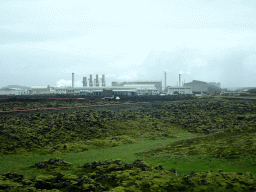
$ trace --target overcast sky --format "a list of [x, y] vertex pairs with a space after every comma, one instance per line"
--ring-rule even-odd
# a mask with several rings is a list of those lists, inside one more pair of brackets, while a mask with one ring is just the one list
[[178, 74], [182, 72], [182, 81], [189, 82], [193, 80], [199, 80], [209, 82], [221, 82], [221, 87], [241, 87], [245, 86], [252, 87], [256, 85], [256, 1], [252, 0], [128, 0], [66, 0], [0, 0], [0, 72], [1, 78], [0, 87], [19, 84], [24, 86], [41, 85], [59, 86], [64, 85], [71, 86], [72, 72], [75, 72], [75, 86], [82, 86], [82, 77], [87, 77], [105, 74], [107, 87], [113, 80], [120, 81], [130, 81], [140, 79], [162, 79], [164, 84], [164, 70], [167, 74], [167, 85], [177, 86]]

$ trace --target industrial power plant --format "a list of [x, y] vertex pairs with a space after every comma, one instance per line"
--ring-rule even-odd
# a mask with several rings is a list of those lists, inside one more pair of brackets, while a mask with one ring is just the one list
[[126, 96], [149, 95], [166, 95], [189, 94], [198, 94], [219, 93], [223, 91], [220, 87], [220, 83], [211, 82], [207, 83], [202, 81], [194, 80], [186, 84], [185, 81], [181, 81], [181, 74], [179, 74], [179, 80], [176, 87], [166, 86], [166, 72], [164, 72], [164, 78], [165, 82], [164, 91], [162, 88], [162, 79], [150, 79], [144, 80], [128, 81], [122, 82], [112, 81], [111, 86], [106, 86], [105, 76], [103, 73], [100, 79], [98, 74], [96, 74], [96, 78], [93, 79], [93, 75], [91, 73], [88, 78], [83, 76], [82, 83], [83, 87], [75, 87], [74, 83], [75, 81], [75, 75], [76, 74], [72, 73], [72, 86], [50, 87], [50, 85], [35, 85], [30, 88], [26, 87], [26, 88], [19, 86], [8, 86], [4, 88], [0, 89], [1, 95], [7, 95], [11, 94], [16, 95], [22, 95], [45, 94], [66, 94], [90, 96], [103, 96], [109, 94], [120, 96], [126, 95]]
[[141, 80], [130, 82], [115, 82], [113, 81], [111, 86], [106, 86], [105, 76], [103, 73], [101, 79], [99, 79], [99, 75], [97, 74], [96, 73], [96, 78], [94, 80], [92, 74], [90, 74], [90, 75], [87, 82], [87, 77], [83, 77], [83, 87], [75, 87], [74, 85], [74, 81], [75, 75], [76, 74], [72, 73], [72, 86], [70, 87], [53, 87], [49, 89], [49, 87], [44, 87], [32, 86], [31, 91], [32, 94], [39, 94], [43, 92], [45, 92], [57, 94], [64, 94], [87, 95], [91, 95], [96, 96], [101, 95], [105, 95], [106, 92], [112, 91], [114, 96], [115, 95], [155, 95], [159, 94], [162, 90], [162, 82], [159, 78], [159, 80]]

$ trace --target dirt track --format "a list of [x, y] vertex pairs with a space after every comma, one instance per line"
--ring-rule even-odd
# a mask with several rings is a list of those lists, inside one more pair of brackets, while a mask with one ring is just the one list
[[[99, 101], [95, 100], [85, 101], [78, 101], [84, 103], [84, 106], [93, 105], [92, 107], [71, 108], [63, 109], [55, 109], [45, 110], [29, 111], [7, 112], [2, 112], [1, 111], [0, 116], [17, 116], [21, 115], [24, 116], [33, 115], [38, 113], [43, 114], [48, 113], [46, 114], [61, 113], [77, 112], [90, 110], [93, 111], [105, 111], [109, 110], [114, 111], [137, 110], [143, 108], [145, 109], [145, 105], [147, 109], [147, 110], [152, 109], [153, 109], [155, 105], [160, 105], [160, 103], [165, 102], [176, 102], [183, 101], [189, 99], [193, 99], [195, 98], [191, 98], [192, 97], [188, 95], [189, 96], [150, 96], [128, 97], [121, 97], [121, 100], [114, 102], [119, 104], [121, 105], [113, 105], [109, 106], [110, 102], [104, 102], [104, 104], [103, 104]], [[18, 101], [23, 103], [40, 102], [46, 102], [57, 101], [55, 100], [47, 100], [46, 98], [42, 98], [30, 99], [28, 97], [24, 99], [20, 98], [12, 98], [4, 100], [1, 100], [1, 102], [13, 102]], [[71, 103], [76, 101], [73, 100], [57, 100], [65, 104], [66, 103]], [[132, 104], [124, 104], [128, 102], [130, 103], [134, 103]], [[104, 106], [96, 106], [98, 105], [106, 105]]]

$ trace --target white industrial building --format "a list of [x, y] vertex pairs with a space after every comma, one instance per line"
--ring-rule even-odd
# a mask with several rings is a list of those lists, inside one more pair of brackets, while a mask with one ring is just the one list
[[114, 95], [154, 95], [159, 94], [162, 88], [162, 81], [160, 80], [141, 80], [129, 82], [118, 82], [114, 81], [112, 82], [112, 86], [104, 86], [106, 85], [105, 80], [105, 76], [103, 73], [101, 80], [101, 87], [100, 84], [98, 75], [96, 75], [96, 80], [95, 78], [93, 82], [93, 79], [91, 74], [89, 79], [89, 85], [87, 88], [87, 78], [83, 76], [83, 87], [74, 87], [74, 73], [72, 73], [72, 86], [60, 87], [53, 87], [50, 91], [51, 93], [60, 94], [65, 94], [86, 95], [103, 95], [103, 89], [108, 90], [112, 90]]
[[29, 89], [31, 88], [26, 86], [12, 85], [8, 85], [8, 86], [1, 88], [0, 89], [0, 95], [25, 95], [29, 94]]
[[0, 95], [26, 95], [28, 94], [28, 90], [27, 89], [23, 90], [25, 89], [19, 89], [11, 88], [13, 89], [4, 88], [2, 89], [0, 89]]
[[168, 87], [168, 93], [169, 95], [182, 94], [193, 94], [192, 92], [192, 88], [190, 87]]
[[119, 82], [113, 81], [112, 83], [112, 87], [115, 86], [131, 87], [138, 88], [148, 88], [150, 87], [159, 91], [159, 92], [162, 91], [162, 80], [160, 79], [147, 79], [145, 80], [141, 80], [126, 82]]
[[74, 90], [72, 90], [71, 86], [63, 86], [61, 87], [53, 87], [53, 90], [52, 88], [51, 93], [58, 94], [65, 94], [74, 93]]
[[30, 90], [28, 92], [31, 94], [63, 94], [86, 95], [102, 95], [104, 89], [105, 90], [112, 90], [114, 95], [154, 95], [159, 94], [162, 90], [162, 81], [161, 79], [155, 80], [140, 80], [128, 82], [118, 82], [114, 81], [112, 82], [112, 86], [106, 86], [105, 77], [104, 73], [100, 79], [97, 74], [95, 79], [93, 80], [92, 74], [90, 74], [90, 78], [88, 78], [88, 85], [90, 86], [87, 86], [87, 78], [83, 76], [83, 87], [74, 87], [74, 73], [72, 73], [72, 86], [52, 87], [48, 85], [36, 85], [32, 86]]
[[50, 92], [50, 86], [48, 85], [35, 85], [31, 87], [31, 94], [49, 94]]
[[221, 95], [225, 94], [224, 95], [226, 94], [229, 95], [240, 96], [241, 92], [243, 94], [248, 94], [249, 96], [249, 93], [248, 92], [238, 91], [224, 91], [219, 94]]

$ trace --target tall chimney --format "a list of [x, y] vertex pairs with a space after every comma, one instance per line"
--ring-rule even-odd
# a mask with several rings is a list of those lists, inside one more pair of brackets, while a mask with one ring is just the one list
[[165, 73], [165, 90], [166, 88], [166, 71]]
[[106, 75], [102, 74], [102, 87], [105, 87], [105, 76]]
[[179, 87], [181, 87], [181, 74], [179, 74]]
[[99, 83], [98, 74], [96, 74], [96, 87], [99, 87]]
[[72, 89], [74, 89], [74, 73], [72, 73]]
[[93, 87], [92, 76], [92, 74], [90, 74], [89, 85], [89, 87]]
[[85, 77], [83, 77], [83, 87], [87, 87], [87, 78]]

